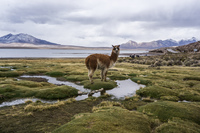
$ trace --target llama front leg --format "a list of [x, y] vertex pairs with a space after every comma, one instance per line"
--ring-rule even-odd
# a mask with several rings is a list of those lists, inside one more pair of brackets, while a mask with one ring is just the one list
[[88, 72], [88, 76], [91, 83], [91, 84], [95, 83], [93, 81], [93, 78], [94, 70], [89, 70]]
[[101, 72], [101, 81], [106, 81], [107, 69], [103, 69]]
[[101, 73], [101, 81], [103, 81], [104, 77], [104, 70], [102, 68]]

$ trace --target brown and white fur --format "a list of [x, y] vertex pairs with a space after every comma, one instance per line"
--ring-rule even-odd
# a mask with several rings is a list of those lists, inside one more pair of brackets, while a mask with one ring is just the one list
[[110, 67], [114, 66], [114, 65], [117, 60], [120, 50], [120, 45], [116, 45], [115, 47], [114, 45], [112, 51], [111, 56], [106, 55], [102, 54], [94, 54], [90, 55], [85, 59], [85, 63], [88, 70], [88, 76], [91, 83], [92, 85], [93, 83], [93, 75], [96, 69], [100, 69], [101, 71], [101, 81], [106, 81], [107, 72]]

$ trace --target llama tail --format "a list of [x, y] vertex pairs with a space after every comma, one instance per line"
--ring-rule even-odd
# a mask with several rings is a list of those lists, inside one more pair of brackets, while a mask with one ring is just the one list
[[90, 59], [91, 58], [86, 58], [85, 60], [85, 64], [88, 70], [90, 69], [89, 63]]

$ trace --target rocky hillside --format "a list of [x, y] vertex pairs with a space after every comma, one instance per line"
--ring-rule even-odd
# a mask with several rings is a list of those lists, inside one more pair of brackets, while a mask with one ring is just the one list
[[180, 53], [182, 53], [187, 52], [185, 53], [190, 52], [200, 52], [200, 41], [192, 43], [186, 45], [175, 47], [166, 47], [153, 50], [149, 51], [152, 52], [159, 53], [163, 53], [172, 52], [173, 53], [172, 51], [176, 51], [174, 53], [179, 52]]
[[181, 52], [195, 52], [193, 51], [198, 52], [200, 51], [200, 41], [196, 42], [190, 44], [177, 47], [175, 49]]
[[121, 48], [126, 49], [131, 49], [142, 48], [153, 49], [165, 47], [180, 46], [192, 43], [197, 42], [197, 39], [193, 37], [194, 38], [183, 40], [183, 39], [179, 41], [176, 41], [172, 39], [163, 40], [159, 40], [155, 41], [147, 42], [138, 43], [134, 41], [131, 41], [131, 40], [126, 43], [121, 44]]

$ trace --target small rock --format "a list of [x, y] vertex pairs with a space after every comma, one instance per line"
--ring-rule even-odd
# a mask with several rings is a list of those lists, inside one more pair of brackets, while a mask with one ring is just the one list
[[78, 95], [82, 95], [83, 93], [84, 92], [78, 91]]
[[91, 91], [88, 95], [89, 96], [91, 96], [95, 93], [92, 92]]
[[89, 93], [85, 92], [82, 92], [82, 95], [87, 95]]
[[94, 91], [92, 91], [88, 94], [91, 95], [95, 94], [94, 93]]
[[148, 97], [149, 98], [142, 98], [142, 101], [147, 102], [154, 102], [154, 100]]
[[102, 88], [98, 90], [100, 91], [100, 92], [104, 90], [104, 88]]

